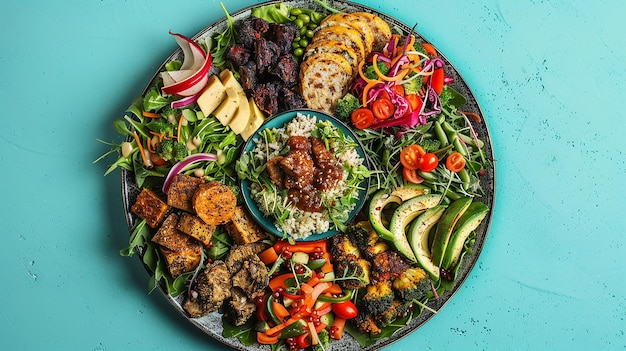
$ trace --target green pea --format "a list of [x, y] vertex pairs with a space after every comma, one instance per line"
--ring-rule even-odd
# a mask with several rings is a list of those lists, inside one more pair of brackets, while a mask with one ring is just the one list
[[297, 8], [294, 8], [290, 9], [290, 15], [297, 16], [303, 13], [302, 10], [303, 9]]
[[306, 37], [308, 38], [312, 38], [314, 35], [314, 31], [312, 30], [307, 30], [305, 34]]
[[293, 41], [291, 45], [293, 49], [296, 49], [300, 47], [299, 42], [300, 41]]
[[310, 16], [306, 14], [301, 14], [297, 16], [297, 18], [302, 20], [304, 24], [308, 24], [311, 20]]
[[308, 29], [313, 30], [315, 30], [318, 26], [318, 25], [312, 22], [311, 21], [308, 25]]
[[300, 28], [299, 33], [300, 36], [304, 36], [307, 30], [307, 28], [305, 27], [298, 27]]
[[299, 46], [304, 48], [305, 47], [306, 47], [309, 43], [307, 39], [304, 38], [299, 41]]
[[304, 53], [304, 52], [303, 48], [298, 48], [293, 51], [295, 52], [293, 52], [296, 57], [301, 57]]
[[292, 23], [293, 22], [297, 19], [297, 16], [292, 16], [294, 15], [290, 16], [289, 15], [289, 19]]
[[305, 28], [304, 26], [304, 22], [300, 19], [299, 18], [297, 19], [293, 22], [296, 26], [296, 27], [301, 28]]

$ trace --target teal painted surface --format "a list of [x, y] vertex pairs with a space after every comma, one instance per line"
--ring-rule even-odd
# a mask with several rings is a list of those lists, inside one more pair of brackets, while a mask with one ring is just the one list
[[[395, 350], [577, 350], [626, 348], [625, 218], [623, 206], [626, 195], [625, 114], [622, 104], [626, 83], [626, 39], [623, 21], [626, 3], [618, 0], [593, 1], [450, 1], [359, 1], [417, 27], [455, 65], [473, 89], [485, 113], [492, 136], [497, 162], [497, 197], [491, 229], [481, 257], [465, 285], [436, 317], [410, 336], [388, 348]], [[0, 101], [3, 106], [0, 134], [1, 233], [0, 258], [3, 285], [0, 303], [0, 348], [7, 350], [220, 350], [224, 348], [188, 323], [158, 294], [147, 295], [147, 275], [135, 259], [121, 258], [117, 252], [127, 241], [118, 173], [103, 178], [105, 164], [91, 164], [106, 149], [95, 139], [118, 140], [110, 122], [120, 115], [176, 45], [167, 34], [168, 29], [191, 35], [223, 16], [218, 1], [9, 1], [4, 1], [0, 19]], [[225, 2], [231, 11], [258, 2], [240, 0]]]

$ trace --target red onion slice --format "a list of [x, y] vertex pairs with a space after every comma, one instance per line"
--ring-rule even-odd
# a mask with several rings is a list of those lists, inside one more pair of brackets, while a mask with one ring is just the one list
[[167, 192], [174, 176], [178, 174], [191, 164], [202, 161], [217, 161], [217, 156], [213, 154], [205, 153], [197, 153], [187, 157], [182, 161], [178, 162], [172, 166], [165, 179], [162, 189], [163, 193], [167, 194]]

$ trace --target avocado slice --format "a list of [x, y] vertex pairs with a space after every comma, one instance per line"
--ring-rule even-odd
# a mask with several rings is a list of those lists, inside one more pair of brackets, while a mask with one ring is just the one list
[[411, 183], [394, 189], [391, 194], [400, 197], [402, 201], [406, 201], [417, 196], [423, 195], [429, 193], [431, 189], [424, 185], [420, 184], [413, 184]]
[[476, 229], [489, 212], [489, 207], [483, 203], [479, 202], [473, 202], [467, 209], [458, 221], [448, 243], [442, 262], [441, 267], [448, 269], [453, 268], [459, 261], [464, 244], [470, 233]]
[[376, 192], [370, 201], [370, 204], [368, 209], [370, 222], [374, 230], [385, 240], [393, 241], [393, 233], [384, 225], [382, 215], [383, 210], [389, 205], [393, 203], [398, 204], [398, 205], [414, 197], [428, 193], [430, 189], [423, 185], [416, 184], [406, 185], [407, 186], [398, 187], [392, 191], [386, 189], [382, 189]]
[[450, 239], [451, 234], [458, 220], [471, 204], [473, 199], [470, 197], [462, 197], [452, 202], [446, 210], [435, 228], [435, 234], [431, 250], [431, 258], [436, 266], [441, 267], [444, 255]]
[[383, 224], [382, 213], [385, 207], [393, 203], [399, 204], [402, 203], [402, 199], [398, 196], [392, 195], [386, 189], [382, 189], [375, 193], [370, 201], [369, 210], [369, 217], [372, 227], [378, 234], [382, 238], [386, 240], [393, 240], [393, 235], [385, 225]]
[[407, 226], [418, 216], [428, 209], [438, 205], [441, 201], [442, 197], [438, 194], [425, 194], [413, 198], [402, 203], [394, 212], [391, 219], [389, 231], [393, 234], [393, 239], [391, 240], [398, 251], [412, 262], [418, 262], [407, 238], [406, 231]]
[[417, 259], [418, 263], [424, 270], [428, 272], [432, 279], [435, 281], [439, 280], [440, 270], [438, 266], [432, 261], [429, 247], [429, 235], [432, 229], [442, 217], [448, 205], [439, 205], [428, 209], [416, 218], [408, 232], [407, 238]]

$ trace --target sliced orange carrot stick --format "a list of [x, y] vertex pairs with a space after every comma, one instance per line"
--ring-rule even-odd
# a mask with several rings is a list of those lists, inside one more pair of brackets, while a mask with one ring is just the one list
[[161, 114], [157, 113], [155, 113], [147, 111], [143, 111], [142, 114], [144, 117], [151, 118], [161, 118], [162, 116]]
[[144, 165], [146, 165], [146, 166], [150, 164], [148, 159], [146, 157], [145, 151], [141, 142], [138, 135], [137, 135], [136, 131], [133, 131], [133, 136], [138, 146]]

